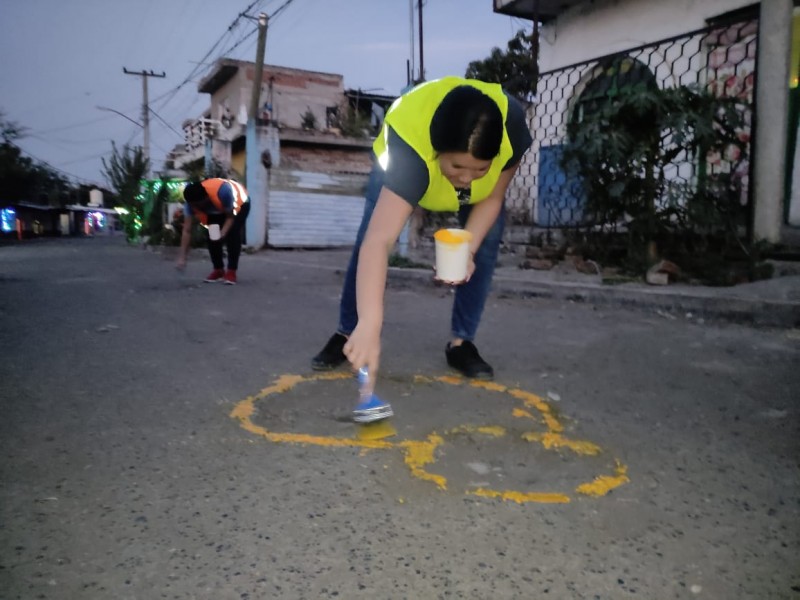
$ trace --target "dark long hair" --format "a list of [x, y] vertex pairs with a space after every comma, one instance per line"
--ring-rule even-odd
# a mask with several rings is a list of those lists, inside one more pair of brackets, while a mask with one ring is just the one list
[[434, 113], [430, 126], [430, 134], [433, 147], [437, 153], [450, 152], [467, 152], [475, 158], [481, 160], [492, 160], [499, 154], [504, 128], [502, 113], [494, 100], [476, 88], [468, 85], [461, 85], [448, 92]]

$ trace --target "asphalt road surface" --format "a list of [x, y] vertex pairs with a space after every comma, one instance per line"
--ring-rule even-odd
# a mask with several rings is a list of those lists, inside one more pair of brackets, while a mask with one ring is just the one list
[[309, 360], [334, 331], [342, 276], [321, 251], [265, 251], [242, 257], [238, 286], [201, 283], [210, 266], [203, 252], [196, 250], [185, 274], [178, 275], [167, 256], [109, 238], [32, 241], [0, 247], [0, 451], [0, 599], [440, 599], [800, 599], [800, 331], [767, 329], [551, 300], [491, 297], [476, 344], [497, 373], [491, 385], [474, 385], [447, 369], [443, 352], [449, 329], [451, 293], [447, 288], [390, 280], [378, 394], [394, 406], [397, 436], [363, 443], [347, 418], [356, 401], [356, 382], [346, 369], [323, 375], [310, 370]]

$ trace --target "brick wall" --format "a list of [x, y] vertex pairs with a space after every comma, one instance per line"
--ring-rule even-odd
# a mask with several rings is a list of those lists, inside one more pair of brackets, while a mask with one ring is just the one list
[[368, 174], [372, 165], [372, 156], [371, 151], [364, 149], [345, 149], [296, 146], [287, 146], [281, 145], [280, 169], [296, 170], [323, 173], [351, 173]]

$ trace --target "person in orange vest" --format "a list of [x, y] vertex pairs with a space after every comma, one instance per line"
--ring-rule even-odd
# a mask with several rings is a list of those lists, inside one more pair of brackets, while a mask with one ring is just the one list
[[331, 370], [348, 360], [355, 371], [366, 366], [373, 381], [379, 365], [384, 309], [384, 296], [389, 256], [403, 228], [416, 206], [435, 212], [456, 213], [461, 226], [471, 233], [467, 276], [463, 281], [449, 282], [456, 287], [451, 318], [451, 337], [445, 348], [446, 364], [468, 378], [493, 379], [494, 369], [480, 356], [474, 342], [490, 287], [504, 228], [506, 191], [532, 141], [523, 106], [498, 85], [457, 77], [447, 77], [418, 85], [393, 103], [386, 115], [382, 131], [372, 146], [376, 159], [366, 191], [364, 212], [343, 285], [337, 330], [310, 363], [314, 370]]
[[[202, 181], [188, 183], [183, 190], [184, 204], [184, 220], [179, 255], [175, 266], [182, 271], [185, 267], [191, 243], [191, 235], [193, 219], [197, 219], [208, 232], [208, 250], [214, 270], [203, 280], [208, 283], [222, 281], [230, 286], [236, 284], [238, 264], [244, 237], [244, 227], [250, 208], [249, 195], [244, 186], [230, 179], [213, 178]], [[223, 243], [227, 251], [227, 271], [224, 264]]]

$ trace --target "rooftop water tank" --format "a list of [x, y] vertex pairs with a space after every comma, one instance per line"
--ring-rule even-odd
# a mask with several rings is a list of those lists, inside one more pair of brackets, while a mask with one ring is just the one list
[[89, 206], [103, 206], [103, 194], [101, 190], [97, 189], [92, 189], [89, 193]]

